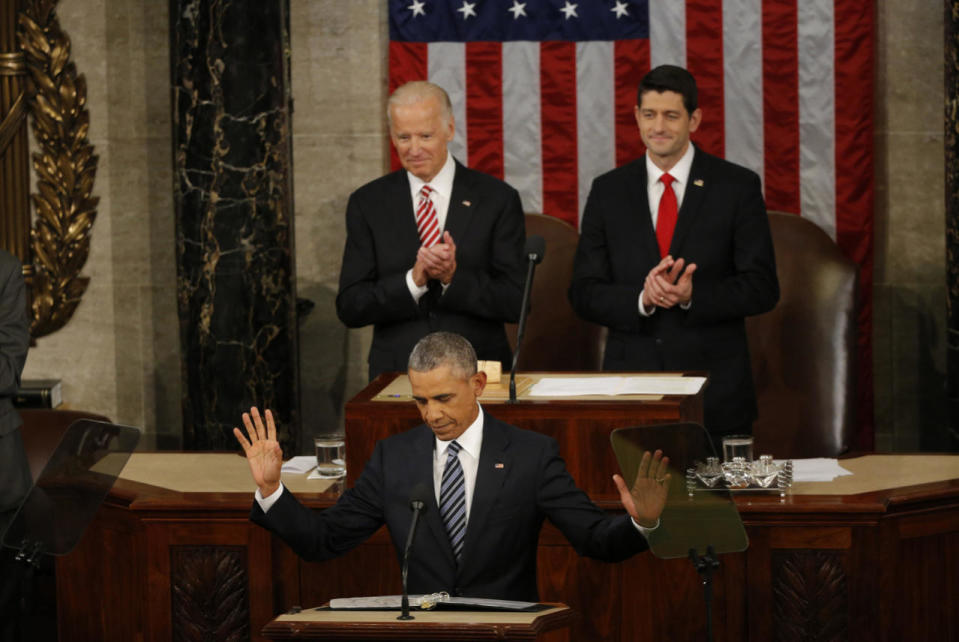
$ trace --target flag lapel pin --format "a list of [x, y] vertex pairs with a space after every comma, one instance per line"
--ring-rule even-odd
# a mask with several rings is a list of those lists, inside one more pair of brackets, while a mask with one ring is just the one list
[[498, 462], [494, 464], [494, 468], [497, 469], [503, 469], [505, 468], [505, 464], [500, 462]]
[[705, 182], [701, 179], [697, 179], [693, 181], [693, 184], [698, 187], [703, 187], [704, 183]]

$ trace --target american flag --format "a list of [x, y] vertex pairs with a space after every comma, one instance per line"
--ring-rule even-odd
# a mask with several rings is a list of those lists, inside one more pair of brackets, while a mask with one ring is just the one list
[[445, 88], [452, 99], [456, 133], [450, 152], [466, 165], [503, 179], [519, 190], [526, 211], [547, 213], [577, 225], [593, 178], [644, 153], [633, 116], [638, 81], [650, 68], [667, 63], [686, 67], [696, 76], [703, 121], [692, 140], [705, 150], [750, 168], [761, 176], [768, 209], [797, 213], [821, 226], [860, 267], [859, 334], [859, 448], [872, 446], [872, 389], [871, 318], [872, 310], [874, 5], [868, 0], [389, 0], [389, 90], [411, 80], [427, 79]]

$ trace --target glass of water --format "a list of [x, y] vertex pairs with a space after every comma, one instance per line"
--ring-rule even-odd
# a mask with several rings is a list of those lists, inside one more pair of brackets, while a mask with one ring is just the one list
[[731, 435], [722, 438], [723, 458], [724, 462], [732, 462], [736, 457], [742, 457], [748, 465], [753, 461], [753, 437], [750, 435]]
[[319, 434], [314, 437], [314, 441], [317, 464], [317, 470], [320, 477], [329, 478], [340, 478], [346, 475], [345, 457], [345, 443], [343, 435], [335, 434]]

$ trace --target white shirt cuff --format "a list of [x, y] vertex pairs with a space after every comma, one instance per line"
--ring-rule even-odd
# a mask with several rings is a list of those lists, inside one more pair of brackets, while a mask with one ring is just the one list
[[658, 518], [654, 527], [650, 528], [643, 527], [639, 524], [630, 516], [630, 520], [633, 525], [644, 537], [648, 539], [650, 533], [658, 528], [660, 524], [660, 520]]
[[638, 300], [638, 310], [640, 315], [644, 317], [649, 317], [655, 312], [656, 308], [655, 306], [649, 311], [644, 307], [643, 302], [644, 295], [645, 289], [643, 289], [640, 294]]
[[419, 286], [415, 284], [412, 275], [412, 268], [406, 272], [406, 283], [411, 295], [416, 303], [428, 290], [427, 285]]
[[283, 484], [280, 483], [279, 488], [270, 495], [264, 498], [258, 488], [255, 492], [255, 499], [264, 513], [267, 513], [280, 497], [284, 489]]

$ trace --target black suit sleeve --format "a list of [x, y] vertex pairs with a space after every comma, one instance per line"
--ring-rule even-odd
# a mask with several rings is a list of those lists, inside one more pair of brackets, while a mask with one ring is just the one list
[[773, 308], [780, 297], [773, 247], [766, 209], [762, 195], [759, 177], [750, 171], [748, 180], [739, 184], [740, 188], [732, 195], [739, 200], [733, 209], [732, 230], [731, 268], [727, 274], [718, 276], [714, 281], [697, 280], [698, 275], [694, 274], [692, 303], [687, 321], [691, 325], [711, 324], [763, 313]]
[[495, 189], [488, 189], [482, 197], [486, 199], [494, 198], [494, 203], [489, 207], [485, 207], [482, 216], [492, 216], [492, 221], [481, 226], [477, 223], [474, 229], [488, 230], [488, 240], [482, 244], [470, 235], [473, 230], [466, 230], [467, 238], [453, 241], [457, 244], [457, 269], [450, 284], [437, 303], [441, 309], [501, 322], [517, 322], [519, 317], [524, 283], [523, 253], [525, 242], [525, 220], [519, 196], [515, 189], [500, 185]]
[[609, 562], [618, 562], [648, 548], [646, 540], [633, 525], [628, 515], [610, 516], [594, 504], [582, 490], [578, 488], [568, 472], [554, 440], [549, 440], [550, 445], [545, 450], [537, 501], [543, 513], [564, 535], [580, 555]]
[[[779, 297], [773, 246], [758, 176], [751, 172], [726, 167], [724, 175], [712, 181], [710, 198], [702, 205], [693, 229], [679, 253], [688, 262], [696, 263], [697, 271], [693, 276], [692, 304], [684, 322], [689, 326], [712, 325], [772, 310]], [[647, 274], [656, 264], [660, 257], [643, 252], [642, 239], [629, 236], [628, 218], [636, 215], [629, 210], [623, 176], [606, 176], [594, 181], [584, 213], [569, 294], [572, 307], [585, 319], [624, 332], [642, 332], [658, 319], [639, 316], [638, 301]], [[643, 259], [630, 260], [622, 255], [630, 252]]]
[[286, 542], [292, 550], [305, 560], [318, 561], [334, 558], [347, 552], [358, 546], [376, 532], [385, 522], [384, 509], [382, 503], [382, 447], [379, 443], [354, 488], [346, 490], [334, 507], [321, 511], [314, 511], [302, 505], [286, 487], [277, 501], [265, 514], [255, 500], [249, 517], [251, 521], [273, 532]]
[[373, 205], [369, 198], [363, 199], [355, 192], [349, 199], [346, 216], [347, 236], [344, 251], [336, 307], [340, 320], [349, 327], [362, 327], [367, 325], [399, 322], [414, 319], [419, 315], [419, 309], [406, 284], [406, 272], [413, 266], [415, 255], [408, 263], [400, 261], [388, 266], [377, 261], [377, 244], [387, 241], [382, 229], [378, 235], [373, 232], [371, 220], [372, 212], [366, 211]]
[[12, 255], [4, 253], [0, 255], [0, 397], [12, 397], [16, 392], [20, 384], [21, 373], [24, 366], [29, 345], [29, 324], [27, 316], [24, 281], [20, 264]]
[[570, 303], [579, 316], [588, 321], [626, 331], [640, 331], [643, 321], [638, 310], [638, 302], [646, 274], [634, 274], [630, 281], [618, 280], [614, 277], [611, 261], [611, 246], [618, 244], [607, 238], [608, 230], [617, 228], [604, 219], [622, 206], [606, 201], [624, 198], [608, 179], [605, 186], [598, 178], [593, 183], [584, 209], [569, 295]]

